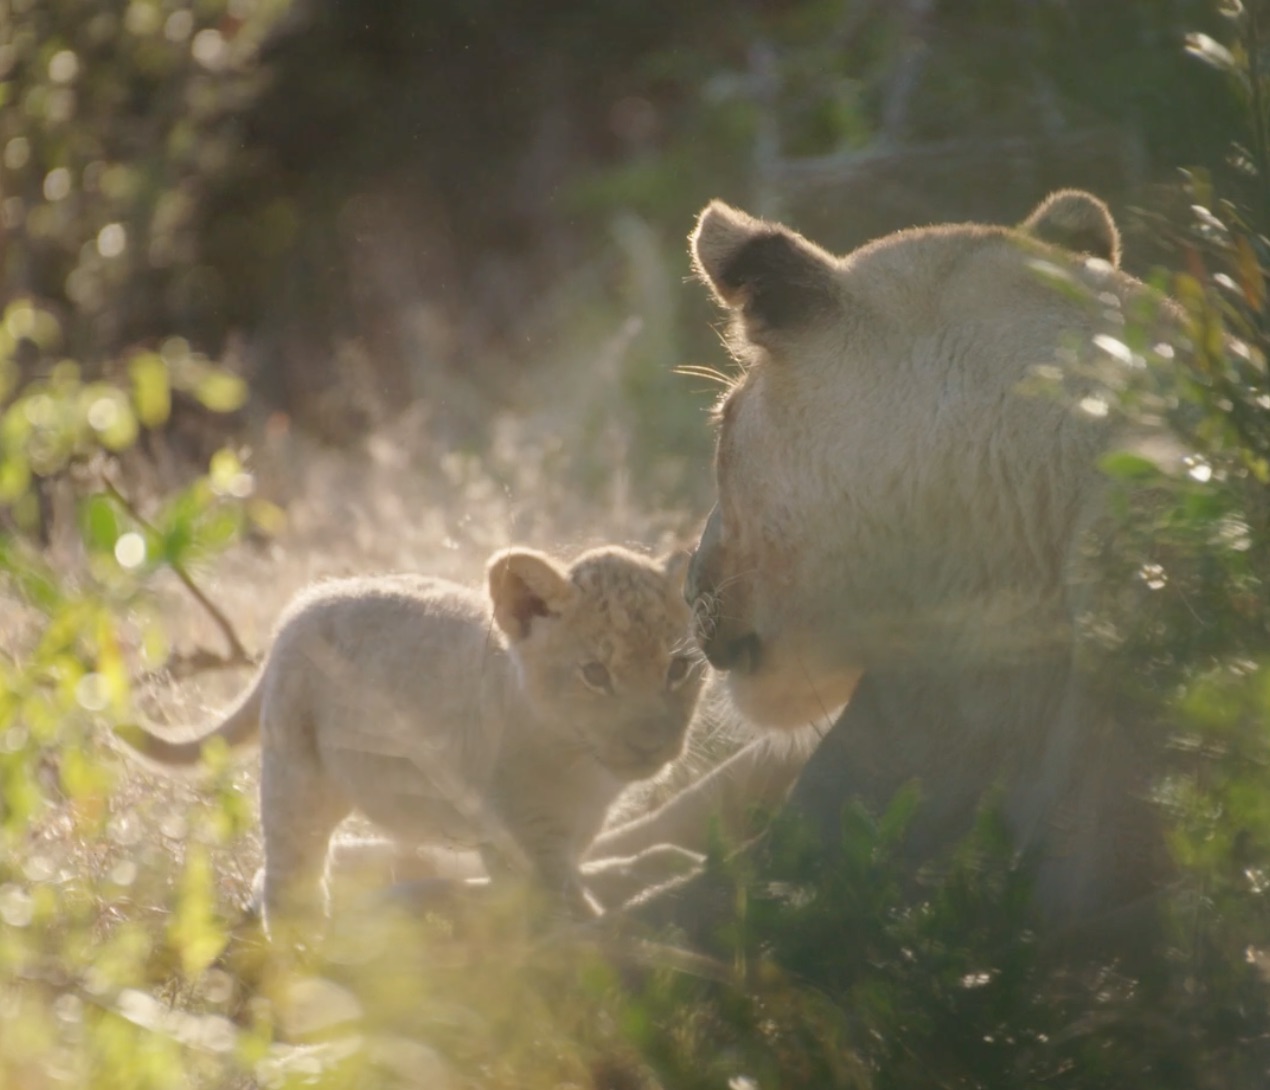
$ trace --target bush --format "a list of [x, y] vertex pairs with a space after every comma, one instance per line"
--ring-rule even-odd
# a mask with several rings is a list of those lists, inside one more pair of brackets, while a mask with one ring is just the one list
[[[1173, 749], [1193, 758], [1160, 785], [1183, 881], [1164, 898], [1167, 938], [1153, 972], [1136, 976], [1115, 963], [1073, 972], [1046, 959], [1028, 919], [1028, 879], [987, 799], [976, 832], [942, 871], [913, 882], [898, 858], [917, 795], [904, 794], [881, 816], [848, 807], [840, 851], [827, 861], [789, 818], [775, 822], [763, 863], [719, 862], [735, 901], [720, 960], [632, 941], [551, 938], [527, 925], [523, 903], [496, 903], [458, 918], [439, 912], [333, 935], [324, 962], [265, 957], [233, 922], [247, 882], [230, 861], [252, 815], [232, 774], [218, 766], [200, 793], [140, 795], [121, 777], [109, 737], [133, 721], [137, 677], [249, 661], [233, 628], [199, 589], [200, 564], [279, 516], [252, 495], [252, 476], [233, 449], [218, 450], [197, 479], [175, 490], [144, 485], [158, 435], [178, 399], [223, 413], [242, 403], [243, 384], [169, 330], [216, 329], [188, 285], [156, 305], [147, 273], [120, 277], [120, 263], [193, 244], [181, 203], [203, 185], [218, 96], [239, 85], [214, 78], [200, 54], [163, 46], [205, 31], [263, 34], [276, 5], [201, 4], [169, 30], [157, 4], [131, 3], [121, 20], [62, 0], [21, 8], [44, 28], [12, 43], [17, 72], [6, 86], [38, 124], [4, 132], [7, 179], [26, 213], [32, 269], [0, 321], [0, 584], [7, 619], [0, 637], [0, 1083], [7, 1086], [418, 1085], [719, 1087], [1263, 1086], [1270, 1066], [1270, 781], [1270, 335], [1266, 315], [1267, 116], [1254, 5], [1240, 10], [1241, 48], [1194, 38], [1193, 47], [1244, 87], [1257, 136], [1236, 156], [1242, 197], [1224, 202], [1201, 172], [1188, 179], [1194, 222], [1169, 233], [1180, 271], [1158, 279], [1182, 308], [1177, 342], [1159, 345], [1141, 316], [1129, 315], [1121, 339], [1104, 343], [1102, 409], [1163, 435], [1180, 458], [1116, 451], [1103, 464], [1118, 490], [1101, 573], [1113, 592], [1098, 623], [1109, 672], [1132, 681], [1124, 696], [1165, 723]], [[161, 153], [123, 162], [139, 115], [122, 110], [98, 131], [86, 108], [162, 93], [206, 103], [209, 112], [165, 121]], [[221, 631], [226, 651], [173, 656], [154, 593], [172, 585], [193, 596]], [[642, 310], [657, 313], [665, 264], [638, 220], [619, 223]], [[666, 393], [653, 372], [674, 333], [660, 327], [622, 375], [624, 405], [652, 409]], [[809, 143], [822, 126], [849, 144], [861, 117], [850, 85], [840, 100], [802, 119]], [[603, 185], [638, 188], [653, 208], [682, 199], [660, 167], [652, 186], [631, 168], [574, 197], [604, 203]], [[753, 117], [717, 101], [692, 119], [703, 126], [730, 111], [739, 128], [714, 136], [724, 151], [745, 144]], [[661, 414], [655, 442], [690, 450], [687, 414]], [[284, 245], [292, 226], [280, 205], [260, 241]], [[122, 73], [93, 66], [116, 46], [128, 60]], [[81, 203], [74, 179], [99, 187]]]

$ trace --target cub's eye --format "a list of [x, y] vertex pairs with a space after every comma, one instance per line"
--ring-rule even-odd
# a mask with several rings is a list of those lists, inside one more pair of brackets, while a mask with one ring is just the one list
[[667, 669], [666, 680], [669, 687], [674, 688], [685, 680], [692, 668], [692, 661], [687, 656], [675, 656], [671, 661]]
[[586, 685], [596, 691], [608, 694], [613, 691], [611, 675], [605, 665], [597, 661], [593, 661], [585, 664], [581, 669], [582, 678]]

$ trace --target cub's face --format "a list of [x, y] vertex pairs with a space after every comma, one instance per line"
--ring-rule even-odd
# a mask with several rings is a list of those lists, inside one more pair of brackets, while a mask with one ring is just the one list
[[507, 635], [519, 668], [522, 692], [540, 728], [584, 750], [622, 780], [648, 778], [681, 752], [704, 679], [704, 665], [692, 639], [692, 615], [682, 593], [687, 558], [675, 557], [661, 563], [615, 546], [587, 552], [566, 570], [541, 554], [512, 549], [495, 557], [490, 565], [490, 589], [496, 621]]
[[[1060, 401], [1019, 393], [1033, 367], [1055, 364], [1070, 345], [1094, 335], [1088, 305], [1048, 286], [1033, 266], [1039, 260], [1068, 269], [1095, 294], [1118, 290], [1118, 238], [1105, 208], [1092, 197], [1071, 191], [1052, 196], [1020, 229], [958, 226], [903, 232], [838, 259], [785, 228], [757, 220], [717, 202], [703, 212], [691, 242], [697, 272], [733, 317], [733, 342], [744, 371], [717, 409], [716, 506], [707, 521], [687, 579], [702, 648], [713, 665], [726, 671], [733, 700], [747, 717], [770, 726], [795, 726], [823, 717], [848, 700], [862, 671], [940, 645], [945, 633], [969, 628], [990, 611], [1023, 610], [1014, 588], [1048, 587], [1054, 581], [1078, 497], [1063, 491], [1082, 476], [1067, 463], [1089, 454], [1089, 442]], [[1092, 255], [1092, 263], [1058, 246]]]

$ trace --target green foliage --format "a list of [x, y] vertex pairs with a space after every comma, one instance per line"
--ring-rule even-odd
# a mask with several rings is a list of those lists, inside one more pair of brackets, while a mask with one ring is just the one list
[[[1249, 206], [1218, 198], [1204, 172], [1188, 173], [1186, 187], [1193, 223], [1156, 226], [1179, 257], [1180, 272], [1158, 278], [1179, 308], [1162, 322], [1157, 300], [1125, 315], [1120, 337], [1098, 339], [1103, 355], [1091, 368], [1090, 408], [1124, 425], [1135, 444], [1104, 456], [1112, 509], [1091, 561], [1092, 602], [1085, 622], [1089, 666], [1119, 696], [1125, 713], [1157, 724], [1175, 757], [1155, 800], [1172, 821], [1171, 848], [1182, 878], [1161, 896], [1162, 932], [1145, 960], [1069, 965], [1037, 942], [1028, 916], [1027, 861], [1015, 859], [988, 800], [975, 833], [944, 868], [911, 877], [900, 854], [913, 797], [904, 794], [879, 818], [848, 807], [839, 852], [827, 860], [816, 838], [784, 818], [775, 826], [759, 863], [727, 871], [738, 912], [717, 938], [731, 955], [732, 972], [712, 980], [667, 970], [650, 981], [628, 1022], [668, 1086], [1077, 1087], [1260, 1087], [1270, 1066], [1270, 709], [1270, 347], [1265, 280], [1270, 248], [1257, 213], [1270, 178], [1257, 161]], [[1260, 5], [1227, 5], [1242, 38], [1236, 49], [1193, 38], [1192, 46], [1242, 82], [1255, 126], [1266, 124], [1254, 98]]]
[[[1181, 895], [1165, 909], [1175, 928], [1174, 943], [1148, 973], [1111, 964], [1070, 966], [1037, 941], [1030, 917], [1028, 867], [1011, 852], [1009, 835], [989, 803], [975, 830], [944, 868], [913, 877], [902, 855], [905, 827], [916, 797], [906, 792], [878, 819], [849, 806], [839, 851], [827, 859], [817, 838], [786, 815], [777, 821], [757, 871], [731, 872], [739, 912], [720, 934], [733, 968], [715, 977], [665, 969], [650, 979], [625, 1022], [667, 1087], [899, 1087], [938, 1085], [990, 1088], [1036, 1085], [1079, 1088], [1135, 1086], [1260, 1086], [1265, 1050], [1250, 1046], [1270, 1029], [1267, 980], [1249, 961], [1247, 944], [1265, 934], [1264, 891], [1207, 889], [1202, 907]], [[1197, 942], [1196, 923], [1209, 933]]]
[[[198, 996], [209, 965], [225, 944], [212, 852], [243, 832], [248, 819], [244, 803], [223, 776], [219, 796], [185, 820], [191, 834], [161, 869], [143, 872], [135, 860], [140, 814], [118, 807], [118, 764], [102, 747], [108, 732], [132, 718], [132, 677], [163, 665], [166, 641], [151, 604], [156, 579], [171, 573], [188, 582], [194, 565], [233, 544], [253, 509], [251, 479], [230, 450], [217, 455], [209, 474], [163, 500], [147, 519], [118, 483], [144, 434], [166, 423], [172, 389], [181, 389], [221, 410], [236, 407], [242, 392], [236, 379], [172, 341], [163, 352], [137, 355], [118, 381], [84, 379], [81, 363], [63, 354], [67, 337], [54, 310], [22, 297], [7, 304], [0, 329], [0, 483], [0, 591], [7, 617], [0, 657], [0, 845], [0, 990], [6, 1004], [0, 1082], [6, 1085], [120, 1085], [169, 1088], [208, 1064], [192, 1063], [177, 1034], [142, 1013], [158, 1007], [151, 993], [178, 978]], [[147, 903], [171, 906], [170, 926], [155, 928], [143, 918]], [[209, 1015], [206, 1032], [232, 1046], [220, 1016]], [[23, 366], [34, 363], [37, 376], [21, 381]], [[141, 859], [153, 866], [163, 857], [148, 850]]]
[[224, 285], [200, 254], [196, 231], [208, 192], [234, 168], [235, 136], [218, 123], [225, 111], [238, 108], [254, 93], [248, 65], [263, 34], [290, 4], [276, 0], [211, 0], [162, 4], [148, 0], [104, 6], [80, 0], [7, 3], [0, 11], [0, 88], [8, 107], [0, 112], [0, 180], [4, 193], [3, 214], [7, 237], [3, 273], [9, 288], [47, 301], [59, 314], [63, 347], [95, 378], [109, 370], [108, 361], [128, 344], [179, 327], [219, 344]]
[[[579, 49], [600, 9], [399, 4], [372, 26], [358, 5], [322, 5], [314, 34], [281, 39], [273, 115], [261, 111], [256, 46], [291, 5], [283, 0], [136, 0], [112, 8], [82, 0], [13, 1], [0, 11], [0, 165], [6, 238], [0, 344], [0, 975], [0, 1086], [441, 1085], [448, 1069], [473, 1086], [994, 1087], [1259, 1086], [1265, 1079], [1270, 919], [1270, 393], [1266, 307], [1267, 118], [1257, 4], [1228, 5], [1239, 41], [1193, 37], [1192, 50], [1235, 80], [1253, 119], [1252, 137], [1235, 161], [1255, 199], [1221, 201], [1202, 172], [1189, 178], [1196, 222], [1174, 238], [1180, 272], [1159, 283], [1180, 303], [1178, 326], [1161, 338], [1148, 315], [1131, 314], [1095, 374], [1111, 414], [1171, 439], [1180, 456], [1134, 448], [1104, 458], [1116, 514], [1098, 561], [1107, 592], [1092, 626], [1108, 678], [1158, 717], [1185, 761], [1158, 789], [1186, 881], [1166, 898], [1167, 949], [1145, 980], [1119, 965], [1072, 973], [1042, 950], [1030, 926], [1026, 860], [1015, 859], [989, 799], [972, 837], [942, 869], [910, 875], [904, 849], [917, 794], [903, 793], [883, 815], [847, 808], [839, 852], [829, 860], [796, 822], [777, 822], [761, 864], [717, 864], [732, 898], [718, 961], [564, 940], [520, 901], [391, 916], [378, 901], [308, 962], [263, 953], [234, 922], [225, 861], [254, 818], [221, 752], [199, 797], [171, 810], [131, 794], [105, 738], [134, 721], [134, 678], [166, 662], [168, 637], [152, 603], [155, 587], [175, 580], [195, 592], [198, 566], [277, 514], [253, 498], [251, 474], [232, 449], [219, 451], [198, 479], [169, 495], [133, 494], [127, 469], [185, 404], [233, 413], [247, 396], [243, 381], [198, 351], [291, 292], [317, 312], [330, 305], [331, 224], [345, 221], [360, 172], [391, 170], [417, 100], [452, 107], [464, 95], [399, 94], [414, 61], [408, 45], [442, 24], [456, 34], [489, 15], [478, 36], [493, 57], [509, 22], [585, 59], [563, 88], [592, 87], [621, 153], [564, 188], [555, 215], [581, 209], [610, 224], [622, 259], [614, 295], [644, 326], [618, 356], [585, 443], [602, 454], [613, 435], [640, 466], [657, 450], [698, 453], [706, 431], [668, 366], [680, 358], [673, 259], [648, 223], [680, 223], [719, 187], [759, 185], [773, 125], [785, 156], [858, 149], [873, 136], [903, 26], [885, 5], [757, 5], [722, 22], [661, 5], [615, 8], [603, 50]], [[950, 33], [908, 123], [920, 138], [1005, 124], [995, 104], [1033, 62], [1054, 77], [1068, 102], [1129, 101], [1109, 92], [1167, 68], [1161, 50], [1101, 49], [1084, 58], [1091, 19], [1158, 40], [1170, 24], [1162, 8], [993, 2], [936, 14]], [[490, 143], [529, 144], [531, 110], [480, 71], [472, 96]], [[485, 215], [496, 160], [435, 153], [428, 163]], [[335, 116], [363, 136], [334, 155], [322, 140], [288, 160], [289, 109], [311, 124]], [[374, 48], [308, 52], [334, 26], [331, 40]], [[282, 258], [298, 252], [305, 276], [277, 278]], [[1174, 115], [1157, 104], [1146, 112], [1157, 130]], [[282, 136], [259, 141], [271, 115]]]

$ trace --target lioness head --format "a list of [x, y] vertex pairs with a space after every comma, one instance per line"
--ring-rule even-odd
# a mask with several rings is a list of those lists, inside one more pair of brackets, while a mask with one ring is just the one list
[[[848, 700], [862, 669], [885, 667], [917, 656], [1015, 654], [1062, 637], [1062, 572], [1097, 476], [1093, 466], [1106, 422], [1071, 408], [1082, 397], [1077, 359], [1100, 328], [1115, 332], [1120, 304], [1141, 285], [1118, 272], [1119, 237], [1106, 207], [1088, 194], [1068, 190], [1049, 197], [1018, 229], [959, 224], [904, 231], [837, 258], [788, 229], [715, 202], [704, 210], [690, 241], [696, 272], [732, 316], [732, 342], [743, 372], [717, 408], [716, 499], [688, 577], [703, 649], [713, 665], [730, 671], [729, 686], [741, 711], [769, 726], [801, 724]], [[1044, 396], [1026, 388], [1039, 369], [1064, 375], [1064, 396]]]
[[543, 729], [556, 731], [576, 742], [620, 778], [634, 780], [650, 775], [680, 753], [703, 681], [703, 668], [691, 637], [691, 612], [682, 594], [688, 557], [680, 554], [659, 562], [618, 547], [605, 547], [585, 553], [566, 569], [541, 553], [524, 549], [510, 549], [493, 556], [488, 567], [489, 591], [496, 623], [506, 636], [518, 668], [525, 701]]

